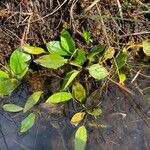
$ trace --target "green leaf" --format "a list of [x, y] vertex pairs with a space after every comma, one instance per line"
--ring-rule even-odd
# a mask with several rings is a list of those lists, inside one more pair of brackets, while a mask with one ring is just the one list
[[3, 96], [8, 95], [13, 91], [16, 89], [19, 84], [19, 81], [15, 79], [6, 79], [8, 80], [1, 81], [0, 84], [0, 96]]
[[0, 82], [4, 81], [8, 79], [9, 79], [9, 75], [5, 72], [1, 70], [0, 71]]
[[85, 148], [87, 140], [87, 131], [85, 127], [86, 126], [82, 126], [78, 128], [75, 134], [75, 138], [74, 145], [75, 150], [85, 150]]
[[109, 74], [107, 70], [101, 65], [97, 64], [93, 64], [95, 65], [92, 65], [88, 68], [89, 72], [90, 75], [94, 78], [99, 80], [104, 78]]
[[144, 40], [142, 44], [144, 53], [148, 56], [150, 56], [150, 42], [145, 41]]
[[73, 70], [69, 72], [68, 72], [64, 78], [64, 79], [62, 87], [64, 89], [66, 89], [71, 83], [79, 73], [81, 71]]
[[25, 113], [26, 112], [34, 106], [39, 100], [43, 92], [41, 91], [37, 91], [39, 92], [34, 92], [28, 99], [25, 105], [23, 112]]
[[97, 107], [95, 108], [91, 111], [87, 111], [87, 113], [95, 117], [96, 118], [102, 114], [102, 110], [99, 108]]
[[46, 102], [51, 103], [59, 103], [69, 101], [72, 97], [72, 95], [70, 93], [66, 92], [59, 92], [57, 93], [56, 93], [49, 97]]
[[22, 46], [23, 51], [28, 52], [26, 53], [38, 55], [39, 54], [46, 53], [44, 49], [39, 47], [33, 46], [28, 45], [30, 44], [26, 44]]
[[76, 48], [75, 43], [69, 32], [64, 29], [63, 29], [61, 33], [61, 45], [67, 52], [72, 53], [73, 53]]
[[12, 71], [18, 78], [22, 78], [26, 73], [28, 70], [29, 63], [28, 62], [30, 61], [31, 57], [29, 54], [26, 54], [21, 51], [22, 50], [17, 49], [11, 54], [10, 59], [10, 67]]
[[3, 110], [9, 112], [19, 112], [23, 110], [23, 108], [17, 105], [13, 104], [6, 104], [2, 106]]
[[120, 52], [118, 56], [116, 58], [116, 64], [118, 69], [120, 69], [126, 64], [127, 58], [127, 53], [125, 52]]
[[70, 64], [77, 64], [77, 67], [79, 64], [79, 66], [83, 64], [86, 60], [85, 51], [82, 49], [78, 49], [77, 52], [74, 57], [75, 57], [75, 59], [71, 61], [70, 60]]
[[75, 99], [82, 103], [83, 103], [84, 99], [85, 101], [86, 96], [86, 92], [84, 88], [79, 82], [75, 82], [75, 83], [72, 88], [72, 92]]
[[87, 31], [83, 29], [83, 37], [86, 43], [89, 44], [91, 37], [91, 36], [90, 32]]
[[35, 122], [35, 118], [36, 118], [34, 113], [30, 113], [21, 123], [21, 127], [20, 132], [24, 133], [25, 132], [29, 130], [34, 124]]
[[122, 72], [120, 72], [119, 75], [119, 83], [124, 85], [124, 81], [126, 80], [126, 74]]
[[65, 59], [62, 57], [56, 54], [49, 54], [51, 55], [46, 55], [42, 56], [39, 58], [35, 60], [34, 61], [38, 64], [39, 64], [44, 67], [49, 68], [56, 69], [62, 66], [66, 63], [67, 63], [67, 59]]
[[51, 54], [57, 54], [63, 56], [69, 56], [69, 53], [61, 46], [60, 41], [51, 41], [47, 43], [46, 46], [48, 50]]
[[90, 62], [94, 61], [94, 58], [95, 56], [103, 51], [105, 47], [104, 45], [96, 45], [96, 46], [92, 48], [90, 52], [87, 56], [87, 58]]
[[104, 55], [103, 53], [102, 61], [106, 61], [108, 59], [112, 59], [114, 55], [115, 52], [113, 47], [109, 47], [109, 48], [105, 50]]

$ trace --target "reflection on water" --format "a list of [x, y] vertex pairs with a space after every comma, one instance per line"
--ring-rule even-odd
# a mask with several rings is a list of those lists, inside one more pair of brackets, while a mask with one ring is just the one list
[[[124, 93], [118, 88], [113, 85], [109, 85], [107, 93], [103, 95], [101, 106], [103, 111], [103, 115], [95, 121], [96, 124], [102, 125], [102, 124], [106, 125], [106, 128], [102, 128], [97, 126], [92, 127], [88, 126], [88, 142], [86, 148], [88, 150], [134, 150], [150, 150], [150, 130], [148, 126], [149, 122], [148, 118], [143, 119], [149, 111], [149, 105], [142, 101], [142, 97], [138, 96], [134, 98]], [[12, 114], [4, 112], [0, 109], [0, 146], [0, 150], [7, 150], [7, 145], [10, 150], [62, 150], [66, 149], [71, 150], [73, 149], [73, 138], [76, 127], [70, 124], [70, 118], [73, 112], [69, 111], [69, 108], [64, 114], [64, 111], [55, 111], [53, 104], [48, 110], [43, 106], [37, 116], [36, 123], [32, 129], [28, 132], [24, 134], [19, 133], [19, 126], [21, 121], [26, 115], [21, 113], [17, 114]], [[11, 95], [10, 98], [6, 98], [0, 101], [5, 102], [14, 102], [23, 106], [27, 97], [29, 93], [25, 85], [21, 85], [18, 90]], [[138, 110], [138, 104], [143, 110], [143, 112]], [[93, 119], [87, 118], [91, 121]], [[136, 102], [133, 104], [132, 102]]]

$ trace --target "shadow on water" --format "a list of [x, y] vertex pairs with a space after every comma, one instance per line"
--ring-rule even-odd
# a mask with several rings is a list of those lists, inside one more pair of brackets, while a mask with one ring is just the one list
[[[150, 111], [148, 102], [143, 99], [143, 97], [135, 87], [131, 90], [137, 95], [133, 96], [126, 93], [113, 84], [109, 83], [107, 91], [103, 94], [101, 106], [103, 112], [102, 116], [95, 120], [96, 126], [88, 126], [88, 139], [86, 149], [89, 150], [129, 150], [150, 150], [150, 126], [149, 121]], [[66, 149], [71, 150], [73, 149], [73, 140], [76, 127], [70, 124], [70, 118], [72, 115], [71, 108], [65, 106], [66, 111], [59, 111], [58, 108], [52, 105], [48, 108], [43, 107], [45, 106], [40, 107], [39, 112], [37, 116], [36, 123], [33, 128], [30, 129], [28, 133], [22, 134], [19, 131], [20, 121], [27, 115], [21, 113], [15, 114], [7, 113], [0, 109], [0, 150], [58, 150], [62, 150]], [[31, 94], [28, 90], [28, 87], [23, 83], [16, 91], [11, 94], [11, 96], [4, 99], [1, 99], [1, 103], [5, 103], [10, 102], [19, 104], [23, 106], [27, 98]], [[146, 86], [150, 85], [150, 82], [148, 81]], [[93, 119], [89, 118], [90, 122]], [[106, 127], [101, 126], [105, 125]]]

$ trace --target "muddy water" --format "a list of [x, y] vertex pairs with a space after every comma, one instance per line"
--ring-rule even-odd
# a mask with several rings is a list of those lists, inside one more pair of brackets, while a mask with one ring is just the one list
[[[143, 97], [141, 93], [135, 88], [130, 90], [137, 94], [133, 96], [120, 89], [114, 84], [109, 84], [107, 92], [105, 91], [103, 95], [102, 100], [101, 107], [103, 111], [103, 115], [95, 120], [89, 117], [86, 125], [88, 130], [88, 140], [86, 148], [88, 150], [134, 150], [150, 150], [150, 126], [149, 121], [150, 111], [150, 107], [147, 101]], [[74, 112], [71, 107], [72, 103], [69, 103], [63, 111], [59, 111], [60, 106], [58, 107], [53, 106], [53, 105], [48, 108], [44, 107], [38, 107], [40, 108], [37, 116], [36, 123], [33, 128], [30, 129], [30, 131], [24, 134], [19, 133], [19, 128], [21, 120], [28, 114], [21, 114], [23, 113], [15, 114], [7, 113], [0, 109], [0, 150], [62, 150], [66, 149], [71, 150], [73, 149], [73, 138], [76, 127], [70, 124], [69, 120], [71, 116]], [[27, 98], [30, 94], [26, 85], [22, 84], [10, 97], [6, 97], [5, 99], [1, 99], [1, 103], [13, 102], [19, 104], [23, 106]], [[89, 123], [93, 121], [96, 125], [94, 126], [90, 126]], [[150, 95], [144, 95], [148, 97]], [[149, 84], [149, 82], [146, 83]]]

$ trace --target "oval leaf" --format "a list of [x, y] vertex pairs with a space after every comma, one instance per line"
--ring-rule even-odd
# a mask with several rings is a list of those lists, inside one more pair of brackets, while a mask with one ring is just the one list
[[60, 45], [60, 41], [51, 41], [47, 43], [46, 46], [48, 50], [51, 54], [57, 54], [63, 56], [69, 56], [68, 52]]
[[83, 86], [78, 82], [77, 82], [73, 85], [72, 90], [72, 92], [75, 99], [80, 102], [83, 103], [84, 99], [85, 101], [86, 96], [86, 92]]
[[8, 79], [4, 81], [1, 81], [0, 84], [0, 96], [8, 95], [13, 91], [16, 89], [19, 84], [19, 81], [15, 79]]
[[90, 40], [91, 40], [91, 36], [90, 32], [83, 29], [83, 37], [86, 43], [89, 44]]
[[10, 67], [12, 71], [18, 78], [22, 78], [26, 73], [28, 70], [29, 63], [28, 65], [28, 63], [31, 58], [32, 57], [28, 54], [23, 53], [23, 52], [18, 49], [17, 49], [11, 54], [10, 59]]
[[38, 102], [40, 98], [42, 93], [44, 92], [41, 91], [37, 91], [39, 92], [34, 92], [28, 99], [25, 105], [23, 112], [26, 112], [30, 109]]
[[67, 63], [67, 59], [65, 59], [62, 57], [56, 54], [49, 54], [51, 55], [46, 55], [42, 56], [34, 61], [38, 64], [39, 64], [44, 67], [49, 68], [56, 69], [62, 66], [66, 63]]
[[9, 75], [3, 71], [1, 69], [0, 72], [0, 82], [3, 81], [7, 80], [8, 78], [9, 80]]
[[127, 59], [127, 53], [125, 52], [120, 52], [118, 56], [116, 58], [116, 64], [118, 69], [120, 69], [124, 66], [125, 66]]
[[62, 88], [65, 89], [66, 89], [75, 78], [79, 73], [81, 71], [74, 70], [69, 72], [68, 72], [65, 77], [63, 83]]
[[75, 45], [75, 43], [69, 32], [64, 29], [63, 29], [61, 33], [61, 45], [67, 52], [72, 53], [73, 53], [76, 48]]
[[51, 103], [59, 103], [69, 101], [72, 97], [72, 95], [70, 93], [66, 92], [59, 92], [57, 93], [56, 93], [49, 97], [46, 102]]
[[87, 131], [85, 127], [86, 126], [82, 126], [78, 128], [75, 134], [75, 138], [74, 145], [75, 150], [85, 150], [85, 148], [87, 140]]
[[108, 59], [112, 59], [114, 55], [115, 51], [113, 47], [109, 47], [106, 51], [105, 49], [104, 55], [103, 53], [102, 61], [106, 61]]
[[6, 104], [2, 106], [3, 110], [9, 112], [19, 112], [23, 110], [23, 108], [17, 105], [13, 104]]
[[26, 53], [38, 55], [39, 54], [46, 53], [43, 48], [38, 47], [34, 46], [30, 46], [29, 44], [26, 44], [22, 46], [23, 51], [28, 52]]
[[88, 68], [89, 72], [90, 75], [94, 78], [99, 80], [104, 78], [109, 74], [107, 70], [101, 65], [97, 64], [95, 64], [93, 65]]
[[29, 114], [21, 123], [21, 127], [20, 132], [22, 132], [22, 133], [27, 131], [34, 125], [35, 121], [35, 114], [33, 113]]
[[86, 113], [84, 112], [79, 112], [75, 114], [74, 114], [72, 118], [71, 119], [71, 123], [75, 125], [79, 124], [84, 118], [84, 117]]
[[150, 42], [145, 41], [144, 40], [142, 44], [144, 53], [148, 56], [150, 56]]

